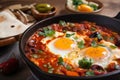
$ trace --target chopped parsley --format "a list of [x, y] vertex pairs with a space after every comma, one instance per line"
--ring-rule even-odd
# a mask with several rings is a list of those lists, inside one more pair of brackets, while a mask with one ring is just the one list
[[94, 39], [91, 43], [92, 48], [93, 47], [97, 47], [100, 46], [103, 47], [107, 47], [105, 45], [101, 44], [97, 44], [97, 43]]
[[63, 65], [64, 63], [63, 59], [64, 58], [60, 57], [58, 59], [58, 64]]
[[78, 38], [79, 37], [75, 36], [74, 39], [77, 40]]
[[67, 70], [71, 70], [73, 68], [69, 65], [64, 63], [63, 58], [61, 57], [58, 58], [58, 63], [59, 65], [63, 65]]
[[84, 58], [80, 60], [79, 60], [78, 64], [80, 65], [78, 66], [86, 69], [89, 69], [91, 66], [93, 62], [93, 60], [91, 59]]
[[83, 4], [83, 1], [81, 0], [71, 0], [74, 2], [72, 4], [76, 6]]
[[66, 65], [66, 68], [67, 70], [71, 70], [72, 68], [70, 65]]
[[79, 49], [80, 47], [80, 49], [84, 48], [84, 41], [83, 40], [77, 43]]
[[66, 37], [70, 37], [74, 35], [75, 33], [71, 34], [66, 34]]
[[97, 33], [97, 38], [100, 39], [102, 39], [102, 35], [99, 33], [98, 35]]
[[101, 44], [97, 44], [98, 46], [107, 47], [105, 45]]
[[96, 47], [97, 45], [97, 43], [94, 39], [91, 43], [92, 48], [93, 47]]
[[38, 35], [41, 35], [45, 37], [49, 36], [50, 37], [54, 35], [55, 33], [55, 31], [47, 27], [45, 27], [44, 29], [43, 27], [43, 32], [39, 32]]
[[97, 6], [93, 4], [90, 4], [88, 5], [94, 9], [95, 10], [93, 11], [98, 10], [98, 6]]
[[87, 71], [86, 74], [86, 76], [94, 76], [95, 75], [93, 71]]
[[110, 48], [114, 49], [118, 47], [114, 45], [110, 45]]
[[66, 26], [66, 22], [62, 20], [60, 20], [59, 23], [59, 25], [64, 26]]

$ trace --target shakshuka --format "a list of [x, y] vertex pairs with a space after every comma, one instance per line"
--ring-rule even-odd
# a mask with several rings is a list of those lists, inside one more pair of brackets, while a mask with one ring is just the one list
[[27, 58], [40, 68], [42, 70], [49, 73], [56, 74], [64, 75], [69, 76], [92, 76], [106, 74], [113, 71], [118, 70], [120, 69], [120, 35], [115, 32], [111, 31], [111, 30], [104, 27], [105, 26], [100, 26], [92, 22], [85, 21], [81, 22], [66, 22], [61, 20], [59, 23], [55, 23], [39, 29], [29, 38], [27, 42], [25, 47], [25, 51]]

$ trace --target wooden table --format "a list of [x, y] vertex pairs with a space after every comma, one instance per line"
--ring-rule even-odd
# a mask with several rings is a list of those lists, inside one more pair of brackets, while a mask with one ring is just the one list
[[[66, 0], [0, 0], [0, 7], [2, 8], [13, 4], [20, 3], [25, 4], [29, 4], [37, 2], [44, 3], [49, 3], [56, 7], [57, 9], [57, 13], [56, 15], [68, 14], [72, 13], [68, 11], [65, 9], [65, 4]], [[96, 14], [106, 15], [104, 16], [115, 17], [113, 16], [117, 15], [118, 12], [120, 12], [120, 0], [100, 0], [104, 5], [104, 7], [102, 11]], [[29, 70], [22, 61], [21, 63], [21, 67], [19, 71], [19, 72], [16, 73], [16, 74], [9, 76], [4, 76], [0, 74], [0, 79], [3, 80], [32, 80], [27, 78], [29, 77], [27, 76], [31, 76], [31, 74]], [[0, 56], [0, 62], [4, 61], [2, 60], [5, 59], [6, 56], [11, 54], [14, 53], [15, 53], [15, 54], [20, 60], [21, 62], [21, 59], [19, 55], [19, 53], [18, 42], [12, 45], [13, 46], [12, 49], [11, 49], [8, 51], [2, 51], [4, 47], [5, 49], [3, 50], [9, 50], [7, 49], [12, 47], [11, 46], [1, 47], [0, 48], [4, 55]], [[116, 80], [118, 80], [117, 78]]]
[[[65, 4], [66, 0], [0, 0], [0, 4], [2, 7], [6, 7], [6, 6], [18, 3], [27, 4], [35, 3], [36, 2], [45, 3], [49, 3], [56, 7], [57, 9], [57, 15], [62, 14], [68, 14], [72, 12], [67, 11], [65, 8]], [[120, 12], [120, 0], [98, 0], [101, 1], [103, 3], [104, 7], [102, 11], [96, 14], [98, 14], [105, 15], [111, 17], [115, 17], [113, 16], [117, 15], [118, 12]]]
[[120, 0], [100, 0], [104, 5], [104, 7], [102, 11], [97, 14], [105, 15], [111, 17], [115, 17], [113, 16], [118, 15], [116, 14], [120, 12]]

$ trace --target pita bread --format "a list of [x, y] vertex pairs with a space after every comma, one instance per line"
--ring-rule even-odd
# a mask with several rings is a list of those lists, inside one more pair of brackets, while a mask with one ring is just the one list
[[0, 39], [3, 38], [7, 38], [8, 37], [17, 35], [23, 33], [28, 27], [28, 26], [24, 24], [13, 16], [8, 12], [7, 11], [4, 11], [0, 12]]

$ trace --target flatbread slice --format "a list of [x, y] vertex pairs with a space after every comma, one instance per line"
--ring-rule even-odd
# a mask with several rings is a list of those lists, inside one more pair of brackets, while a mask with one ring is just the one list
[[7, 11], [3, 11], [1, 12], [0, 13], [0, 39], [13, 36], [23, 33], [29, 26], [28, 26], [24, 24], [13, 16], [9, 13]]

